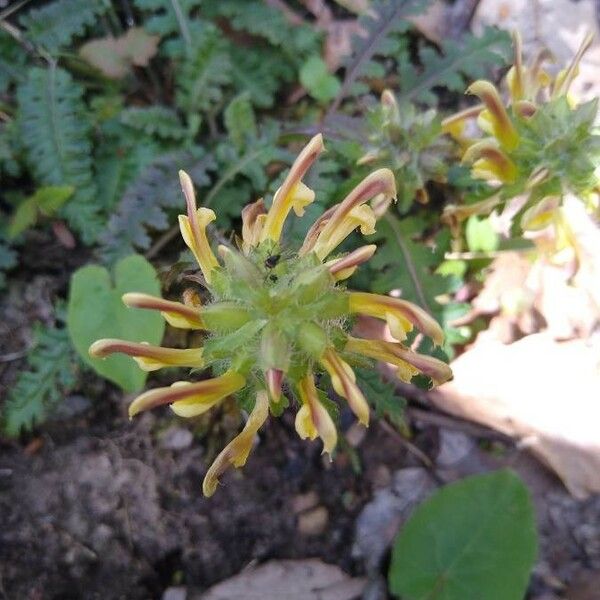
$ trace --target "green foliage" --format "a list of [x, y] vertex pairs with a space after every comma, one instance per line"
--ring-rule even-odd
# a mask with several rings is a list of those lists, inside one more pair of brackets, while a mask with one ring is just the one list
[[110, 218], [106, 228], [101, 237], [101, 254], [105, 261], [110, 263], [139, 249], [147, 249], [150, 245], [151, 239], [148, 233], [149, 229], [161, 232], [169, 227], [169, 220], [163, 209], [182, 207], [181, 191], [177, 173], [178, 169], [185, 169], [200, 187], [208, 182], [207, 172], [215, 167], [213, 159], [198, 148], [191, 151], [181, 151], [168, 153], [152, 162], [128, 188]]
[[32, 9], [19, 18], [20, 25], [26, 29], [25, 33], [28, 40], [34, 44], [53, 54], [57, 53], [60, 49], [70, 44], [74, 38], [82, 36], [90, 26], [94, 25], [98, 17], [106, 11], [107, 4], [101, 1], [77, 0], [56, 0], [38, 8]]
[[26, 55], [24, 51], [12, 37], [4, 30], [0, 28], [0, 94], [5, 93], [12, 83], [22, 81], [24, 77], [23, 67], [26, 60]]
[[410, 26], [407, 18], [425, 12], [433, 0], [376, 0], [370, 4], [369, 9], [360, 17], [360, 28], [366, 33], [355, 41], [351, 54], [346, 63], [346, 70], [344, 82], [337, 99], [330, 112], [336, 109], [342, 99], [350, 93], [356, 95], [364, 93], [369, 89], [361, 82], [357, 81], [359, 77], [382, 77], [385, 73], [385, 69], [376, 59], [380, 57], [398, 56], [404, 53], [406, 46], [406, 40], [396, 35], [404, 33]]
[[417, 508], [402, 529], [394, 544], [389, 574], [390, 587], [393, 594], [405, 600], [463, 600], [467, 598], [491, 600], [522, 600], [537, 553], [537, 541], [533, 508], [529, 492], [517, 475], [507, 470], [473, 476], [442, 488]]
[[23, 431], [27, 431], [44, 422], [48, 415], [74, 386], [76, 381], [76, 361], [67, 330], [64, 326], [63, 320], [59, 317], [57, 325], [48, 327], [37, 324], [34, 330], [34, 346], [27, 356], [27, 368], [19, 373], [16, 381], [9, 391], [2, 415], [2, 428], [5, 434], [12, 437], [17, 436]]
[[21, 137], [26, 150], [27, 162], [39, 185], [69, 185], [75, 187], [75, 193], [63, 210], [64, 215], [87, 243], [95, 239], [100, 227], [99, 208], [94, 199], [96, 190], [93, 177], [92, 162], [91, 128], [82, 99], [83, 89], [64, 69], [51, 67], [44, 69], [34, 67], [29, 70], [27, 81], [18, 87], [19, 118]]
[[401, 90], [399, 94], [399, 102], [409, 101], [431, 105], [436, 104], [438, 100], [437, 95], [432, 91], [436, 87], [443, 87], [450, 91], [463, 93], [469, 82], [485, 76], [491, 68], [505, 65], [510, 51], [510, 37], [507, 32], [492, 28], [487, 28], [480, 37], [466, 33], [459, 42], [452, 40], [445, 41], [439, 53], [431, 47], [422, 48], [419, 54], [421, 66], [416, 66], [407, 59], [400, 61], [400, 74]]
[[250, 94], [246, 92], [235, 97], [229, 104], [224, 112], [224, 122], [229, 137], [236, 149], [242, 150], [257, 138], [258, 133], [257, 128], [256, 117], [250, 101]]
[[177, 114], [173, 109], [163, 106], [149, 106], [147, 107], [133, 107], [123, 110], [120, 114], [120, 122], [124, 125], [141, 132], [150, 137], [155, 136], [160, 139], [173, 140], [181, 140], [186, 137], [187, 133], [186, 128], [182, 124]]
[[134, 392], [142, 389], [146, 379], [146, 373], [140, 370], [132, 360], [123, 356], [112, 356], [105, 359], [91, 358], [88, 353], [89, 346], [99, 338], [109, 337], [153, 344], [159, 344], [162, 339], [164, 328], [164, 322], [160, 314], [153, 311], [133, 310], [124, 306], [121, 299], [124, 293], [135, 291], [160, 296], [160, 287], [155, 269], [140, 255], [131, 255], [119, 261], [115, 266], [113, 280], [105, 268], [95, 265], [89, 265], [76, 271], [71, 280], [67, 317], [68, 330], [73, 344], [83, 361], [91, 366], [96, 372], [112, 381], [128, 392]]
[[17, 208], [11, 218], [8, 229], [8, 234], [9, 238], [13, 238], [19, 235], [24, 231], [34, 225], [40, 215], [47, 216], [53, 216], [63, 204], [67, 200], [73, 195], [74, 188], [70, 186], [46, 186], [39, 189], [33, 194], [19, 203]]
[[150, 33], [156, 34], [165, 39], [164, 46], [167, 55], [178, 57], [190, 52], [193, 45], [193, 39], [199, 32], [199, 28], [191, 21], [190, 16], [193, 10], [202, 4], [202, 0], [135, 0], [136, 7], [147, 14], [144, 24], [144, 29]]
[[398, 396], [394, 388], [393, 384], [384, 380], [380, 373], [374, 368], [355, 368], [354, 369], [359, 387], [375, 410], [375, 414], [380, 418], [385, 417], [389, 418], [392, 423], [399, 427], [404, 424], [404, 410], [406, 406], [406, 400]]
[[215, 109], [222, 103], [224, 90], [230, 83], [231, 79], [230, 71], [231, 65], [222, 36], [216, 28], [210, 27], [195, 43], [188, 56], [177, 73], [177, 93], [176, 100], [179, 107], [188, 115], [199, 112], [206, 113]]
[[310, 57], [303, 65], [300, 71], [300, 81], [313, 98], [322, 103], [326, 103], [334, 98], [339, 91], [340, 87], [339, 80], [333, 75], [329, 73], [326, 63], [317, 55]]

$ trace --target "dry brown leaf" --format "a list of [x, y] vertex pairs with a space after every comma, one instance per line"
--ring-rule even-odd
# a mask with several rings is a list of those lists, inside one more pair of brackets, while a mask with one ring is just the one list
[[90, 41], [83, 45], [79, 51], [80, 56], [87, 62], [98, 69], [109, 78], [119, 79], [125, 77], [131, 70], [131, 66], [147, 66], [151, 58], [156, 54], [160, 38], [149, 34], [141, 28], [131, 28], [124, 35], [117, 38], [107, 37]]
[[305, 560], [290, 560], [272, 561], [255, 568], [248, 569], [229, 579], [218, 584], [195, 600], [233, 600], [238, 598], [246, 600], [323, 600], [358, 600], [365, 585], [364, 580], [349, 577], [339, 567], [326, 564], [315, 558]]
[[487, 334], [480, 335], [474, 346], [451, 363], [455, 379], [431, 393], [432, 400], [442, 410], [467, 419], [473, 420], [526, 441], [531, 450], [554, 470], [575, 497], [584, 498], [591, 493], [600, 493], [600, 339], [596, 336], [586, 340], [577, 339], [559, 343], [548, 333], [530, 335], [512, 344], [504, 345]]

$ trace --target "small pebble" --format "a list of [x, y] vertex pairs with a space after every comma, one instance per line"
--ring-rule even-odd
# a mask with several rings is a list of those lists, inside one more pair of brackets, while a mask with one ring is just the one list
[[301, 514], [298, 518], [297, 530], [300, 534], [306, 536], [314, 536], [319, 535], [325, 531], [328, 523], [328, 511], [322, 505]]

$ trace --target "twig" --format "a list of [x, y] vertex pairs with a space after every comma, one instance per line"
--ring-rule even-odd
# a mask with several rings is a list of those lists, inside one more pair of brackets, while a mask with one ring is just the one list
[[433, 469], [434, 465], [431, 459], [421, 450], [404, 437], [385, 420], [381, 419], [378, 423], [383, 430], [394, 438], [407, 449], [407, 451], [421, 461], [427, 469]]
[[410, 419], [437, 426], [462, 432], [474, 437], [491, 439], [509, 444], [514, 446], [514, 441], [510, 436], [489, 428], [440, 412], [436, 412], [410, 407], [406, 409], [406, 414]]

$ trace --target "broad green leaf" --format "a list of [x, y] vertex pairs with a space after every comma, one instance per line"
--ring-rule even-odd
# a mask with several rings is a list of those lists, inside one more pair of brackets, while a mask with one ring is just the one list
[[75, 190], [74, 186], [46, 186], [40, 188], [32, 195], [21, 202], [11, 217], [8, 229], [8, 234], [9, 238], [14, 238], [36, 223], [39, 212], [45, 216], [51, 216], [72, 196]]
[[120, 338], [131, 341], [159, 344], [163, 336], [164, 322], [160, 314], [150, 311], [130, 309], [124, 306], [121, 299], [122, 295], [127, 292], [140, 292], [160, 296], [160, 287], [154, 267], [140, 255], [131, 255], [119, 261], [114, 268], [114, 281], [105, 268], [91, 264], [76, 271], [71, 280], [67, 319], [69, 333], [76, 349], [86, 363], [91, 366], [101, 375], [112, 381], [128, 392], [138, 391], [143, 388], [146, 378], [146, 373], [140, 370], [131, 358], [120, 355], [113, 355], [103, 359], [91, 358], [88, 353], [89, 346], [99, 338]]
[[499, 237], [492, 225], [489, 217], [485, 218], [480, 218], [474, 215], [468, 219], [465, 230], [465, 234], [468, 247], [471, 252], [491, 252], [497, 249], [499, 244]]
[[537, 541], [532, 503], [527, 489], [516, 474], [508, 470], [501, 470], [490, 474], [476, 475], [444, 487], [417, 508], [399, 534], [394, 545], [389, 576], [390, 589], [395, 596], [407, 600], [523, 600], [537, 551]]
[[302, 67], [299, 75], [301, 83], [312, 97], [321, 102], [325, 103], [333, 99], [338, 92], [341, 86], [339, 80], [333, 75], [328, 72], [327, 66], [323, 60], [316, 55], [309, 58]]

